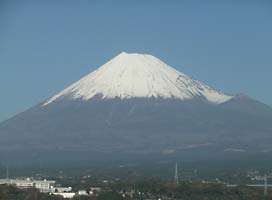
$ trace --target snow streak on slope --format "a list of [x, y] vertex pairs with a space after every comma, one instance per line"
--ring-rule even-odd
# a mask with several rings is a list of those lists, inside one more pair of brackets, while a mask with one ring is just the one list
[[119, 99], [132, 98], [172, 98], [184, 100], [196, 97], [204, 98], [210, 102], [218, 104], [227, 101], [232, 98], [232, 97], [214, 89], [198, 81], [192, 79], [186, 75], [176, 70], [152, 55], [138, 54], [130, 54], [123, 52], [96, 70], [70, 86], [58, 94], [49, 99], [43, 106], [47, 105], [60, 98], [67, 97], [71, 99], [78, 99], [87, 100], [98, 96], [104, 99], [121, 98]]

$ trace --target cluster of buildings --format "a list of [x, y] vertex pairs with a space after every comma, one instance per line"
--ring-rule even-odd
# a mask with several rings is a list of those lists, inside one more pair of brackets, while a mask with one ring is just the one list
[[36, 188], [41, 192], [48, 193], [54, 190], [55, 181], [49, 180], [43, 179], [45, 180], [35, 180], [28, 178], [24, 179], [0, 179], [0, 184], [13, 185], [19, 188], [23, 189], [32, 188]]
[[175, 200], [175, 198], [170, 197], [166, 195], [160, 194], [156, 194], [149, 192], [142, 192], [136, 189], [126, 189], [119, 191], [119, 193], [123, 198], [128, 199], [139, 199], [160, 200]]
[[65, 198], [72, 198], [76, 195], [81, 195], [85, 196], [95, 194], [93, 193], [98, 192], [102, 189], [98, 188], [90, 188], [90, 191], [80, 190], [78, 192], [74, 192], [72, 191], [72, 187], [66, 187], [56, 186], [56, 181], [52, 180], [45, 180], [47, 179], [41, 180], [34, 180], [30, 178], [26, 178], [24, 179], [0, 179], [0, 185], [12, 185], [17, 187], [21, 189], [35, 188], [39, 190], [40, 192], [44, 193], [48, 193], [52, 195], [59, 195]]

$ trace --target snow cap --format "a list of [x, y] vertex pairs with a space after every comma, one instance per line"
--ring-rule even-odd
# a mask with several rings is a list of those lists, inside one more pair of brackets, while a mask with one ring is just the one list
[[42, 105], [44, 106], [49, 104], [60, 98], [67, 97], [71, 100], [76, 99], [88, 100], [94, 97], [100, 96], [103, 99], [109, 99], [118, 98], [122, 99], [137, 98], [173, 98], [182, 100], [191, 99], [195, 97], [205, 98], [209, 102], [218, 104], [226, 101], [232, 98], [232, 97], [214, 89], [203, 83], [192, 79], [188, 76], [176, 70], [154, 56], [146, 54], [130, 53], [123, 52], [118, 55], [94, 71], [51, 98], [47, 102]]

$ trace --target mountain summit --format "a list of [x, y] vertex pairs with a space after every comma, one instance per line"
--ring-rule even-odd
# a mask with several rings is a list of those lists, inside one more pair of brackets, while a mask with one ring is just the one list
[[53, 97], [43, 104], [43, 107], [57, 100], [67, 97], [71, 99], [77, 99], [88, 100], [95, 97], [99, 97], [103, 99], [111, 99], [118, 98], [122, 99], [137, 98], [161, 98], [166, 99], [171, 98], [184, 100], [198, 97], [203, 98], [212, 103], [222, 103], [231, 99], [232, 97], [214, 89], [201, 82], [192, 79], [188, 76], [176, 70], [157, 58], [151, 55], [121, 52], [121, 53], [96, 70]]

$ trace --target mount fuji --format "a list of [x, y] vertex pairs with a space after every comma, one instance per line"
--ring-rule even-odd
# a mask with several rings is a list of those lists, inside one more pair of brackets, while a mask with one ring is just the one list
[[195, 80], [171, 67], [156, 57], [149, 55], [123, 52], [112, 59], [91, 73], [52, 97], [0, 124], [0, 156], [9, 154], [37, 156], [39, 154], [60, 157], [67, 157], [76, 159], [80, 155], [103, 158], [124, 155], [133, 156], [138, 155], [142, 156], [157, 155], [167, 156], [172, 155], [180, 155], [201, 159], [216, 155], [220, 156], [231, 153], [236, 154], [242, 154], [246, 152], [270, 152], [272, 148], [272, 108], [245, 95], [234, 95], [226, 94], [209, 86], [202, 82]]

